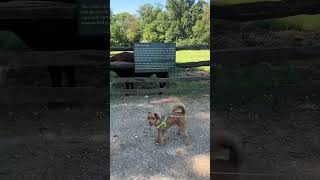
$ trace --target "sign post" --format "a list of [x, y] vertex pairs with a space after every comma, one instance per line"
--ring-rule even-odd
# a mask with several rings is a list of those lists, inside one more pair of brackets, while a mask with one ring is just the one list
[[134, 58], [135, 62], [134, 67], [135, 65], [135, 73], [147, 73], [168, 72], [175, 72], [176, 66], [176, 44], [174, 43], [136, 43], [134, 46]]

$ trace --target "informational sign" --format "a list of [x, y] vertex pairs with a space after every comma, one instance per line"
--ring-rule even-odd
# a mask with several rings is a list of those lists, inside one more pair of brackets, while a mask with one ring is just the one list
[[135, 71], [137, 73], [158, 72], [174, 72], [176, 68], [176, 44], [174, 43], [136, 43], [134, 47], [134, 51]]
[[77, 4], [78, 26], [78, 31], [79, 35], [107, 35], [109, 31], [107, 31], [107, 26], [109, 19], [110, 12], [109, 11], [109, 2], [108, 4], [106, 0], [77, 0]]

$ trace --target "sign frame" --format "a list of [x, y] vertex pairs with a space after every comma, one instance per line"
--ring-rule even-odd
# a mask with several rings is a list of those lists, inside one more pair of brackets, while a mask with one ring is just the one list
[[135, 43], [134, 46], [134, 59], [135, 63], [134, 65], [135, 73], [146, 73], [171, 72], [171, 73], [176, 71], [176, 43]]

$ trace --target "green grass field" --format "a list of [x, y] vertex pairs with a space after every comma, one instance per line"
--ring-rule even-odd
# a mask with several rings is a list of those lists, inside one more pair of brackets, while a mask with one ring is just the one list
[[[180, 51], [176, 51], [176, 62], [179, 63], [194, 62], [210, 60], [210, 50], [182, 50]], [[210, 67], [208, 66], [204, 66], [202, 67], [194, 68], [198, 70], [210, 72]], [[122, 51], [113, 51], [109, 54], [111, 54], [111, 56], [117, 54], [121, 52]]]
[[[176, 52], [176, 62], [178, 63], [195, 62], [201, 61], [210, 60], [210, 50], [181, 50]], [[210, 67], [208, 66], [205, 66], [196, 68], [198, 70], [210, 72]]]
[[[319, 22], [320, 15], [297, 15], [299, 16], [294, 16], [290, 17], [268, 20], [264, 21], [270, 26], [275, 26], [279, 28], [279, 24], [283, 29], [289, 28], [290, 29], [292, 28], [306, 30], [320, 30], [320, 20]], [[214, 2], [213, 3], [221, 5], [227, 5], [238, 4], [255, 2], [259, 2], [266, 1], [266, 0], [214, 0]], [[281, 1], [279, 0], [267, 0], [269, 1]]]
[[27, 46], [15, 33], [8, 31], [0, 31], [0, 48], [9, 49], [20, 49], [27, 48]]
[[[247, 3], [258, 2], [267, 1], [265, 0], [213, 0], [213, 3], [220, 5], [231, 5], [236, 4]], [[279, 0], [267, 0], [270, 1], [281, 1]]]

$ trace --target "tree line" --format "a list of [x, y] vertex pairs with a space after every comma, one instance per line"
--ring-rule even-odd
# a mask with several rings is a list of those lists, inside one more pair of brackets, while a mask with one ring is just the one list
[[193, 0], [167, 0], [165, 5], [157, 4], [158, 5], [146, 4], [140, 7], [138, 11], [138, 15], [133, 15], [127, 12], [115, 14], [111, 11], [110, 18], [111, 22], [110, 26], [111, 36], [110, 42], [111, 46], [131, 46], [137, 42], [167, 42], [165, 43], [173, 42], [177, 43], [177, 46], [192, 45], [209, 45], [210, 41], [210, 8], [208, 2], [201, 0], [197, 1]]

